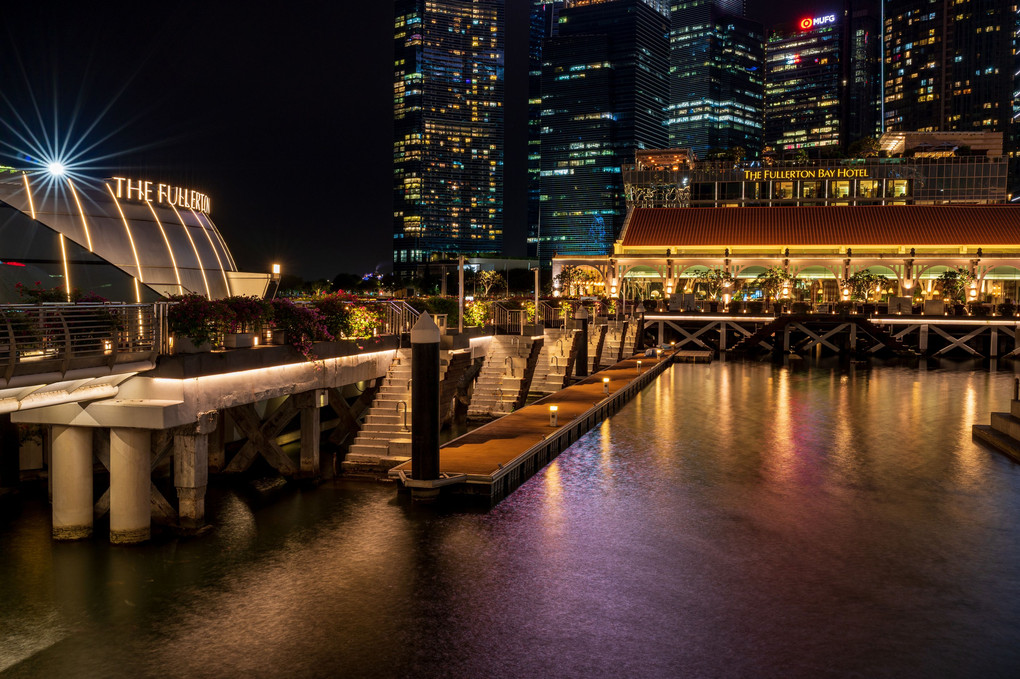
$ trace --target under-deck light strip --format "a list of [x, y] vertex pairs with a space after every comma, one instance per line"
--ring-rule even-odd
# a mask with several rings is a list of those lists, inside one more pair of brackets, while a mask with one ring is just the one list
[[114, 192], [107, 182], [105, 185], [112, 198], [121, 218], [127, 234], [130, 246], [132, 250], [138, 271], [135, 288], [136, 292], [136, 302], [140, 304], [141, 300], [140, 289], [137, 282], [144, 282], [143, 272], [137, 250], [133, 239], [132, 232]]
[[191, 235], [187, 225], [174, 205], [170, 202], [170, 206], [180, 222], [183, 229], [192, 247], [198, 263], [198, 267], [205, 287], [207, 298], [212, 299], [210, 287], [205, 273], [204, 266], [196, 245]]
[[90, 252], [94, 252], [85, 214], [72, 181], [70, 177], [67, 177], [67, 182], [78, 209], [86, 239], [87, 246]]
[[37, 219], [33, 200], [29, 182], [27, 173], [22, 175], [24, 182], [29, 204], [31, 215], [33, 220]]
[[[233, 294], [223, 265], [223, 264], [217, 251], [216, 245], [213, 241], [208, 228], [205, 227], [201, 229], [206, 236], [221, 271], [227, 295]], [[194, 215], [200, 226], [203, 225], [202, 220], [193, 208], [190, 212]]]
[[183, 294], [184, 291], [174, 253], [164, 228], [150, 201], [145, 201], [155, 220], [167, 247], [169, 256], [172, 264], [179, 290], [179, 294]]

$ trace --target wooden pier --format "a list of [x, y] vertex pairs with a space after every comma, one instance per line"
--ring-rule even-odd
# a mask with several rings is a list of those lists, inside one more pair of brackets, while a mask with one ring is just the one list
[[[621, 361], [570, 386], [474, 430], [444, 445], [440, 450], [440, 472], [443, 478], [432, 484], [449, 494], [473, 496], [493, 504], [499, 502], [597, 424], [620, 409], [630, 398], [662, 373], [675, 357], [667, 352], [658, 357], [635, 356]], [[411, 463], [407, 462], [391, 469], [390, 478], [401, 481], [404, 487], [428, 484], [411, 480]], [[698, 355], [703, 360], [711, 357], [711, 352], [683, 352]], [[551, 406], [555, 406], [557, 426], [551, 426]]]

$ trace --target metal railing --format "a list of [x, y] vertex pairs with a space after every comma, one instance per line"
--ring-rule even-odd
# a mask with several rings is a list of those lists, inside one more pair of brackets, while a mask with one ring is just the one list
[[495, 333], [514, 334], [518, 334], [523, 335], [525, 326], [527, 323], [527, 311], [523, 309], [509, 309], [502, 304], [497, 302], [492, 305], [492, 316]]
[[131, 361], [153, 359], [165, 340], [165, 311], [152, 304], [58, 304], [26, 305], [0, 305], [0, 377], [8, 381], [15, 373], [66, 372], [77, 367], [93, 367]]
[[384, 319], [380, 334], [387, 334], [398, 335], [409, 332], [420, 316], [420, 312], [415, 309], [403, 300], [390, 300], [384, 303]]

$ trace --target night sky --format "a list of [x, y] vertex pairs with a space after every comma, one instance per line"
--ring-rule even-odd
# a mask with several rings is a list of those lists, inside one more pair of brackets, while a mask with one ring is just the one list
[[[4, 3], [0, 32], [0, 119], [19, 133], [63, 135], [92, 149], [83, 158], [96, 178], [119, 174], [188, 186], [211, 196], [213, 217], [243, 270], [264, 271], [275, 261], [304, 278], [329, 278], [342, 271], [361, 273], [389, 266], [391, 237], [392, 34], [393, 4], [385, 0], [275, 3], [143, 2], [61, 3], [37, 1]], [[505, 162], [505, 238], [507, 255], [523, 256], [525, 231], [524, 199], [528, 1], [508, 0], [506, 79], [507, 144]], [[768, 22], [792, 19], [839, 3], [750, 1], [749, 13]], [[30, 152], [4, 124], [0, 127], [0, 164], [25, 165], [13, 152]]]

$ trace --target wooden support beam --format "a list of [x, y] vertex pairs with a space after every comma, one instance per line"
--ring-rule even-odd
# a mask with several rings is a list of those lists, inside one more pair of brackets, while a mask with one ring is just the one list
[[286, 475], [292, 474], [296, 471], [294, 465], [274, 440], [283, 428], [298, 414], [298, 409], [289, 397], [281, 405], [267, 420], [261, 422], [252, 403], [230, 408], [227, 412], [244, 435], [248, 439], [223, 471], [230, 473], [236, 473], [248, 469], [257, 455], [261, 455], [276, 469]]
[[711, 350], [709, 346], [699, 339], [699, 336], [715, 328], [719, 323], [708, 323], [694, 333], [688, 332], [671, 321], [665, 321], [668, 325], [682, 334], [684, 338], [676, 344], [676, 348], [681, 348], [689, 342], [693, 342], [706, 349]]
[[950, 341], [950, 344], [944, 347], [934, 354], [936, 356], [940, 355], [956, 347], [960, 347], [965, 349], [972, 354], [980, 357], [981, 354], [965, 343], [970, 339], [982, 333], [986, 328], [980, 327], [959, 338], [954, 337], [937, 326], [933, 326], [933, 330], [938, 334]]
[[839, 348], [835, 345], [828, 341], [828, 338], [840, 332], [847, 327], [847, 323], [840, 324], [833, 329], [827, 332], [823, 335], [814, 332], [799, 322], [796, 322], [791, 325], [805, 333], [811, 338], [809, 343], [804, 348], [805, 350], [810, 349], [818, 344], [825, 345], [837, 353], [839, 353]]

